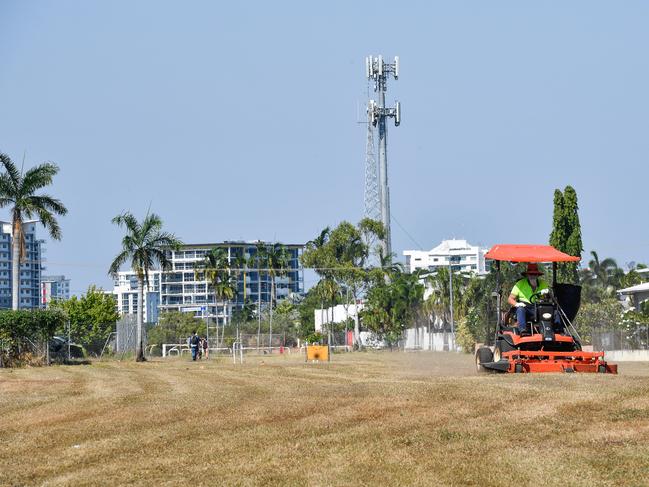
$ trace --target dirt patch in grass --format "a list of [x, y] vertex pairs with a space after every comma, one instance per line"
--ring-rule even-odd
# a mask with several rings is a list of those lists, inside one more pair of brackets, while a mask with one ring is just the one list
[[171, 484], [222, 485], [541, 485], [647, 485], [649, 466], [649, 366], [645, 364], [621, 364], [619, 376], [583, 375], [474, 375], [472, 357], [457, 354], [387, 353], [336, 354], [330, 364], [307, 364], [298, 356], [248, 357], [243, 365], [234, 366], [226, 358], [197, 363], [176, 359], [139, 364], [123, 362], [0, 371], [0, 485], [164, 485]]

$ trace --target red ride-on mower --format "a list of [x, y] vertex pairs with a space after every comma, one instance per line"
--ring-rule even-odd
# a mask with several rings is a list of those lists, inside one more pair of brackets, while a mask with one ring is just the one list
[[[482, 372], [526, 373], [531, 372], [568, 372], [617, 373], [617, 365], [607, 363], [604, 359], [604, 352], [582, 352], [581, 340], [572, 323], [579, 309], [581, 292], [581, 286], [556, 283], [556, 262], [572, 262], [580, 260], [546, 245], [496, 245], [484, 256], [495, 261], [497, 272], [497, 288], [496, 293], [498, 316], [494, 343], [494, 347], [479, 347], [475, 356], [477, 371]], [[500, 287], [500, 261], [523, 263], [552, 263], [552, 289], [545, 289], [533, 295], [532, 304], [528, 306], [531, 311], [526, 328], [530, 333], [522, 336], [512, 307], [506, 314], [501, 312], [502, 291]]]

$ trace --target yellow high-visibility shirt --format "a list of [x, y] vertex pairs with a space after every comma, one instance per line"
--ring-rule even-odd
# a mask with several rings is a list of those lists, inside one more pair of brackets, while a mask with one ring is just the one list
[[533, 290], [528, 278], [524, 278], [518, 281], [517, 281], [512, 290], [511, 293], [518, 301], [530, 304], [534, 302], [539, 298], [537, 294], [532, 301], [532, 296], [537, 293], [544, 289], [548, 289], [549, 287], [546, 281], [539, 279], [537, 284], [537, 288]]

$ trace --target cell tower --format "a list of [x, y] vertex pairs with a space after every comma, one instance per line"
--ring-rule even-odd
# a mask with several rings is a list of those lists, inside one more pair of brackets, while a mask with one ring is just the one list
[[[373, 140], [372, 127], [378, 127], [379, 145], [379, 180], [380, 218], [385, 228], [386, 234], [382, 244], [384, 256], [390, 257], [392, 253], [391, 244], [390, 211], [387, 158], [387, 134], [386, 117], [394, 118], [395, 126], [399, 126], [401, 119], [401, 108], [398, 100], [393, 108], [385, 108], [385, 93], [387, 89], [387, 80], [391, 74], [397, 81], [399, 74], [399, 57], [395, 56], [393, 64], [385, 62], [380, 54], [377, 58], [369, 55], [366, 59], [366, 79], [374, 81], [374, 91], [378, 93], [378, 103], [374, 100], [369, 100], [368, 107], [368, 155], [366, 159], [366, 199], [368, 184], [368, 168], [370, 156], [369, 151], [371, 138], [371, 157], [373, 161]], [[374, 167], [374, 180], [376, 180], [376, 171]], [[366, 200], [366, 213], [367, 211], [367, 198]]]
[[364, 208], [365, 206], [364, 216], [376, 220], [381, 221], [381, 206], [379, 180], [377, 163], [374, 154], [374, 131], [369, 110], [367, 112], [367, 139], [365, 165], [365, 177]]

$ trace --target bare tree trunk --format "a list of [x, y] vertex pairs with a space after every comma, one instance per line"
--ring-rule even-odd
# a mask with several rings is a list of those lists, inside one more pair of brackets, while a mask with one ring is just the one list
[[20, 264], [21, 232], [22, 228], [20, 222], [13, 224], [12, 245], [12, 310], [19, 310], [20, 275]]
[[143, 350], [143, 335], [142, 331], [143, 323], [144, 295], [144, 278], [138, 278], [138, 308], [137, 312], [136, 333], [136, 361], [139, 362], [145, 361]]
[[221, 336], [220, 339], [220, 347], [223, 347], [224, 337], [225, 328], [226, 324], [229, 324], [228, 317], [231, 316], [230, 311], [230, 303], [229, 301], [225, 301], [223, 306], [224, 312], [224, 317]]

